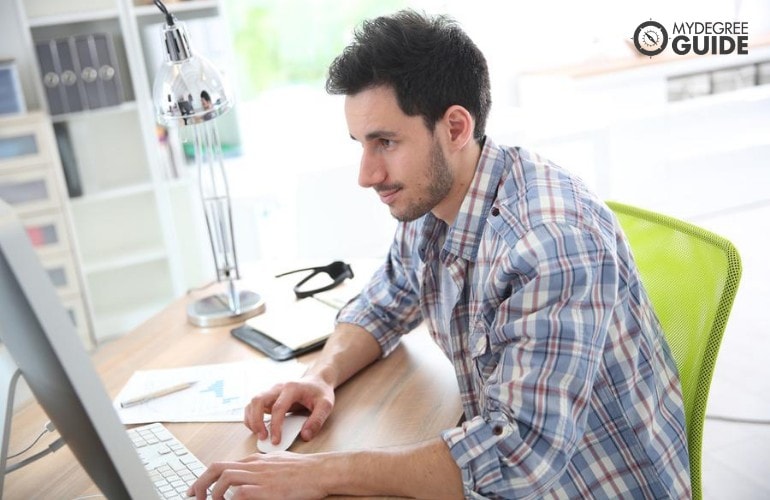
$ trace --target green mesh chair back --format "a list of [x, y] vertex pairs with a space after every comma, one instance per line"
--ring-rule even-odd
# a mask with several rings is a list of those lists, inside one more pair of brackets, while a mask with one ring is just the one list
[[693, 498], [701, 499], [701, 452], [703, 428], [707, 399], [713, 371], [721, 340], [737, 289], [741, 273], [740, 258], [735, 248], [728, 240], [701, 228], [674, 218], [610, 201], [609, 206], [615, 213], [629, 241], [645, 288], [652, 302], [679, 371], [684, 401], [693, 494]]

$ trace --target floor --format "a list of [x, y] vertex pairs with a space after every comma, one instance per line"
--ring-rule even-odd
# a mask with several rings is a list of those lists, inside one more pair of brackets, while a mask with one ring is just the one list
[[[743, 269], [742, 278], [717, 361], [710, 392], [704, 431], [702, 471], [704, 499], [749, 499], [770, 498], [770, 361], [770, 316], [767, 311], [770, 306], [770, 201], [716, 216], [706, 217], [693, 221], [728, 238], [735, 244], [741, 254]], [[735, 423], [709, 419], [709, 415], [764, 420], [766, 424]]]

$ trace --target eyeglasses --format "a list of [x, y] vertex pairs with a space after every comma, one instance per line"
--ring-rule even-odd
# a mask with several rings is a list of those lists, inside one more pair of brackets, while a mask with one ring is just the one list
[[[275, 276], [276, 278], [300, 272], [311, 271], [311, 273], [298, 282], [293, 289], [296, 296], [299, 299], [310, 297], [317, 293], [330, 290], [340, 285], [346, 279], [355, 277], [353, 271], [350, 265], [341, 261], [334, 261], [328, 265], [324, 266], [299, 269], [279, 274]], [[324, 272], [333, 282], [329, 283], [324, 280], [324, 284], [316, 288], [302, 288], [305, 284], [315, 277], [319, 275]]]

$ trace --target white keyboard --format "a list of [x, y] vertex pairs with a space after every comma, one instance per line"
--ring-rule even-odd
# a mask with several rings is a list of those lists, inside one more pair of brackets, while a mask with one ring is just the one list
[[186, 494], [188, 488], [206, 468], [163, 424], [155, 423], [130, 429], [127, 431], [143, 463], [161, 498], [170, 499], [188, 498]]

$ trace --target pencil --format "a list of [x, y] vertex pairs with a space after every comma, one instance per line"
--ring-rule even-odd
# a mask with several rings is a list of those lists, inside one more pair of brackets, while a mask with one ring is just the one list
[[192, 386], [197, 382], [194, 381], [177, 384], [169, 387], [160, 389], [144, 394], [140, 396], [123, 401], [120, 404], [122, 408], [125, 408], [140, 404], [174, 393], [184, 390]]

